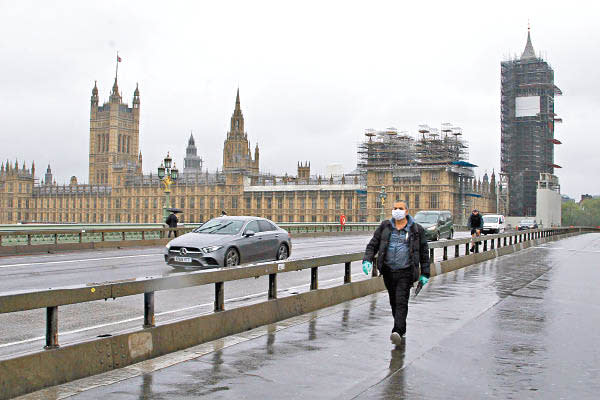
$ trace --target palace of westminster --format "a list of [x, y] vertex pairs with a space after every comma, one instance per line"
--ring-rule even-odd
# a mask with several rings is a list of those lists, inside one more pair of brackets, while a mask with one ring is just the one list
[[[193, 136], [189, 138], [183, 170], [171, 188], [171, 206], [181, 208], [184, 222], [202, 222], [226, 212], [230, 215], [252, 215], [265, 217], [277, 222], [338, 222], [342, 212], [349, 222], [379, 221], [383, 210], [387, 216], [393, 200], [406, 200], [412, 215], [421, 209], [452, 210], [455, 223], [463, 222], [473, 207], [485, 212], [495, 212], [497, 207], [495, 175], [479, 180], [475, 178], [472, 165], [459, 155], [456, 136], [427, 133], [417, 140], [390, 130], [376, 133], [369, 131], [365, 140], [359, 147], [359, 165], [351, 173], [326, 176], [311, 175], [310, 163], [299, 161], [296, 176], [263, 174], [260, 170], [258, 145], [252, 153], [245, 129], [238, 91], [229, 130], [224, 141], [222, 169], [215, 172], [203, 171]], [[79, 184], [76, 177], [72, 177], [69, 184], [58, 185], [54, 180], [49, 165], [42, 180], [36, 178], [35, 164], [2, 163], [0, 167], [0, 224], [29, 223], [163, 223], [164, 192], [162, 184], [156, 173], [144, 174], [142, 167], [142, 155], [139, 149], [140, 93], [136, 86], [131, 107], [122, 100], [116, 78], [108, 101], [100, 105], [96, 83], [92, 89], [90, 117], [89, 156], [89, 184]], [[381, 202], [385, 190], [384, 208]]]

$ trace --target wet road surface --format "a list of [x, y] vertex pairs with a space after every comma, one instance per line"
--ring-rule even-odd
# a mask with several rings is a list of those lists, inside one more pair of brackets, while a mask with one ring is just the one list
[[434, 278], [410, 304], [407, 337], [403, 345], [395, 347], [389, 341], [392, 320], [386, 293], [380, 293], [289, 320], [119, 370], [34, 394], [26, 398], [56, 398], [82, 390], [74, 399], [177, 399], [181, 398], [250, 399], [266, 398], [313, 399], [442, 399], [455, 398], [596, 399], [600, 390], [600, 342], [596, 333], [600, 322], [600, 234], [587, 234], [529, 249]]
[[[56, 254], [0, 258], [0, 293], [23, 289], [46, 288], [149, 276], [163, 276], [178, 272], [163, 262], [162, 247], [81, 251]], [[59, 307], [59, 343], [63, 345], [103, 335], [138, 329], [143, 322], [143, 295], [137, 295], [106, 301], [100, 301]], [[42, 349], [45, 343], [45, 309], [0, 315], [0, 359]], [[214, 286], [206, 286], [156, 292], [155, 298], [156, 323], [209, 313], [213, 311]], [[372, 235], [350, 235], [352, 236], [301, 238], [293, 239], [292, 259], [297, 258], [363, 251]], [[225, 283], [225, 294], [226, 308], [265, 300], [267, 295], [268, 276]], [[280, 274], [278, 279], [279, 297], [309, 291], [310, 270]], [[322, 288], [343, 283], [344, 265], [340, 264], [319, 268], [319, 284]], [[353, 280], [365, 279], [359, 262], [352, 263]], [[458, 232], [457, 237], [468, 233]]]

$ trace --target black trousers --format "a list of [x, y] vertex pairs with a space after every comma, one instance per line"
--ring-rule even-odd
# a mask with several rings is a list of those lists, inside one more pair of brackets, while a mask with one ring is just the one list
[[410, 290], [413, 284], [412, 268], [407, 268], [396, 271], [386, 271], [383, 275], [384, 282], [389, 295], [390, 303], [394, 320], [394, 327], [392, 332], [396, 332], [403, 336], [406, 332], [406, 321], [408, 310], [408, 305], [410, 293]]

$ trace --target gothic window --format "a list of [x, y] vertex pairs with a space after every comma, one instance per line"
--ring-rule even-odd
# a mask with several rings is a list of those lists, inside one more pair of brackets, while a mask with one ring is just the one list
[[289, 207], [290, 209], [294, 209], [294, 200], [295, 199], [291, 198], [289, 200]]
[[345, 207], [349, 210], [352, 210], [352, 198], [347, 198], [347, 207]]
[[[326, 198], [324, 199], [323, 200], [323, 207], [326, 211], [328, 208], [328, 200], [330, 200]], [[325, 220], [324, 222], [326, 222]]]
[[340, 209], [341, 207], [341, 199], [339, 198], [335, 198], [335, 207], [336, 209]]
[[[313, 210], [317, 209], [317, 200], [316, 198], [312, 198], [311, 201], [311, 207]], [[311, 222], [317, 222], [315, 221], [317, 220], [313, 221]]]
[[238, 201], [237, 197], [232, 197], [232, 209], [237, 209], [238, 207]]
[[431, 193], [430, 196], [430, 208], [437, 209], [435, 208], [439, 208], [439, 193]]
[[283, 200], [284, 199], [280, 198], [278, 200], [278, 208], [281, 209], [283, 208]]
[[118, 138], [118, 152], [121, 152], [121, 143], [122, 137], [119, 133]]
[[127, 151], [125, 152], [130, 153], [130, 138], [129, 136], [125, 139], [127, 139]]

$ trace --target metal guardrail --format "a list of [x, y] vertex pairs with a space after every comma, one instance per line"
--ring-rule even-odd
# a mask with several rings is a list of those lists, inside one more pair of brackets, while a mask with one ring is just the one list
[[[19, 225], [19, 229], [9, 230], [0, 230], [0, 246], [23, 246], [71, 243], [91, 243], [115, 241], [165, 239], [169, 231], [175, 231], [179, 234], [188, 233], [201, 224], [184, 224], [177, 228], [167, 228], [159, 226], [141, 226], [129, 227], [125, 226], [87, 229], [81, 226], [54, 226], [50, 229], [23, 229]], [[332, 223], [283, 223], [278, 225], [292, 233], [314, 233], [341, 232], [340, 224]], [[349, 223], [344, 226], [343, 232], [356, 231], [374, 231], [379, 223]]]
[[146, 240], [166, 238], [169, 231], [177, 231], [177, 233], [186, 233], [191, 231], [194, 227], [170, 228], [162, 228], [137, 228], [105, 229], [59, 229], [33, 231], [29, 230], [0, 231], [0, 246], [29, 246], [53, 244], [76, 243], [91, 243], [115, 241], [136, 240]]
[[[364, 252], [352, 253], [264, 263], [251, 265], [175, 274], [171, 276], [154, 278], [155, 277], [136, 278], [104, 283], [90, 283], [82, 285], [42, 290], [31, 290], [8, 293], [0, 296], [0, 313], [10, 313], [42, 308], [46, 308], [46, 349], [59, 347], [58, 334], [58, 306], [89, 302], [98, 300], [144, 294], [144, 328], [155, 326], [154, 301], [154, 293], [158, 291], [214, 284], [215, 295], [214, 312], [224, 311], [224, 282], [269, 276], [268, 299], [277, 299], [277, 276], [281, 273], [311, 269], [310, 291], [318, 289], [318, 267], [345, 263], [344, 283], [351, 283], [351, 262], [362, 260]], [[528, 240], [553, 236], [561, 234], [585, 231], [581, 228], [555, 228], [490, 235], [476, 239], [475, 252], [479, 252], [479, 246], [483, 245], [482, 251], [508, 246]], [[461, 245], [467, 246], [465, 253], [469, 255], [470, 238], [430, 243], [430, 255], [433, 263], [437, 250], [443, 252], [442, 256], [444, 260], [448, 260], [448, 248], [455, 248], [454, 258], [461, 257], [458, 250]], [[375, 267], [372, 272], [373, 277], [379, 275]]]

